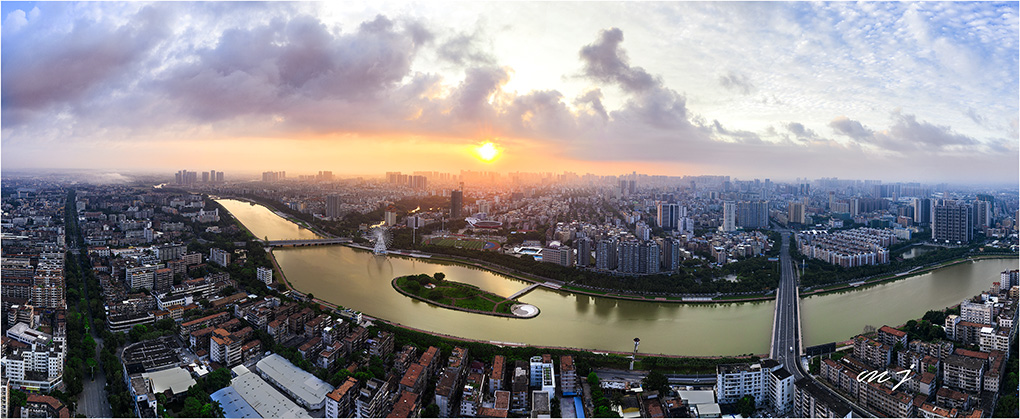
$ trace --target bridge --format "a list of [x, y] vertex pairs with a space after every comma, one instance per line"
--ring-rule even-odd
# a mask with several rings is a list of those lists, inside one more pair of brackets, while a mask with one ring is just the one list
[[[795, 381], [804, 378], [815, 379], [805, 372], [800, 360], [803, 349], [803, 342], [801, 330], [801, 320], [799, 308], [799, 293], [797, 283], [797, 277], [789, 251], [791, 231], [781, 231], [782, 239], [780, 259], [781, 280], [777, 290], [776, 305], [770, 350], [770, 357], [782, 363], [787, 370], [794, 376]], [[839, 394], [834, 390], [820, 382], [816, 382], [819, 388], [847, 404], [852, 410], [855, 417], [874, 417], [871, 413]]]
[[550, 282], [546, 282], [544, 283], [534, 283], [519, 291], [507, 298], [509, 300], [513, 300], [529, 292], [538, 287], [543, 286], [552, 289], [557, 290], [561, 288], [561, 285], [556, 283]]
[[267, 242], [263, 240], [259, 240], [261, 241], [270, 247], [291, 246], [308, 246], [323, 245], [347, 243], [351, 243], [353, 239], [347, 238], [325, 238], [321, 239], [304, 239], [282, 240], [271, 240]]

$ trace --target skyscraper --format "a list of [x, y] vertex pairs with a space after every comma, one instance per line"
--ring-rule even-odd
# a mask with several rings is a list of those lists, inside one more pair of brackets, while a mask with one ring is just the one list
[[647, 274], [658, 273], [660, 266], [660, 254], [658, 244], [653, 241], [646, 241], [641, 243], [638, 252], [638, 261], [637, 272]]
[[326, 207], [325, 211], [327, 217], [332, 218], [338, 218], [342, 216], [341, 207], [343, 203], [342, 198], [338, 195], [328, 195], [326, 201]]
[[990, 227], [992, 215], [991, 210], [991, 203], [983, 200], [977, 200], [972, 202], [972, 209], [973, 213], [972, 220], [974, 227], [981, 229], [982, 228]]
[[617, 271], [623, 273], [638, 273], [640, 268], [640, 252], [641, 244], [634, 239], [619, 243], [617, 257], [618, 255]]
[[672, 238], [666, 238], [663, 240], [662, 255], [662, 268], [667, 271], [675, 271], [679, 269], [680, 253], [680, 244], [679, 240]]
[[661, 202], [658, 204], [657, 223], [663, 229], [669, 231], [673, 231], [677, 230], [677, 224], [680, 216], [679, 205]]
[[737, 204], [737, 225], [746, 229], [768, 228], [768, 201], [742, 201]]
[[583, 237], [576, 240], [577, 250], [577, 265], [582, 267], [589, 266], [591, 262], [592, 240], [586, 237]]
[[793, 223], [797, 223], [804, 224], [806, 221], [805, 208], [804, 204], [800, 202], [793, 201], [788, 204], [788, 216], [789, 222]]
[[938, 200], [933, 207], [932, 219], [932, 238], [937, 241], [960, 242], [964, 243], [969, 242], [972, 238], [972, 214], [970, 206], [955, 201], [947, 200]]
[[736, 205], [732, 202], [728, 201], [723, 203], [723, 214], [722, 231], [729, 232], [735, 231], [736, 227]]
[[931, 199], [925, 198], [916, 198], [913, 200], [914, 214], [914, 223], [923, 226], [930, 226], [931, 222]]
[[598, 242], [596, 246], [596, 268], [600, 269], [609, 270], [616, 269], [618, 261], [618, 251], [616, 239], [603, 239]]
[[450, 217], [454, 219], [462, 217], [463, 197], [463, 190], [455, 190], [451, 192], [451, 200]]

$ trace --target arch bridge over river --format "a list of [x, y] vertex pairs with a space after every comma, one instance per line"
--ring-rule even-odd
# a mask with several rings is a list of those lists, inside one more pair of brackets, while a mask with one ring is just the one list
[[[618, 351], [633, 350], [633, 337], [641, 337], [641, 352], [699, 356], [755, 354], [769, 354], [776, 301], [695, 305], [649, 301], [631, 301], [585, 296], [538, 286], [520, 299], [541, 309], [541, 315], [527, 320], [478, 315], [441, 308], [405, 297], [393, 290], [389, 283], [395, 276], [443, 271], [450, 280], [472, 284], [499, 295], [509, 296], [531, 284], [478, 268], [417, 258], [375, 255], [370, 251], [334, 245], [274, 248], [273, 253], [288, 280], [297, 290], [314, 293], [318, 298], [406, 326], [459, 337], [496, 342]], [[956, 265], [906, 279], [844, 293], [799, 298], [803, 347], [848, 339], [867, 326], [896, 325], [921, 316], [928, 310], [951, 306], [988, 288], [1004, 269], [1017, 269], [1018, 259], [991, 259]], [[307, 240], [320, 238], [262, 207], [235, 200], [217, 200], [257, 236], [271, 240], [293, 238], [300, 231]]]

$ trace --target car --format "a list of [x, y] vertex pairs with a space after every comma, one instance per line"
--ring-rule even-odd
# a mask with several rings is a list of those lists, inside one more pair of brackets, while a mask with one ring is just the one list
[[793, 348], [791, 345], [790, 350], [790, 352], [793, 352]]

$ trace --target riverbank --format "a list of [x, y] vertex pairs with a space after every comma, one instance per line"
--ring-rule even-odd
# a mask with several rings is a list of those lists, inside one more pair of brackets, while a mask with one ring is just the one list
[[[460, 292], [464, 297], [455, 297], [445, 294], [443, 298], [450, 298], [454, 304], [448, 304], [416, 294], [403, 288], [408, 286], [406, 281], [413, 281], [408, 277], [396, 277], [391, 282], [391, 286], [398, 292], [407, 297], [440, 307], [448, 309], [470, 313], [517, 319], [526, 318], [533, 318], [537, 316], [538, 312], [531, 316], [526, 317], [514, 315], [511, 311], [512, 306], [520, 303], [477, 288], [468, 284], [452, 283], [448, 281], [444, 281], [434, 289], [429, 291], [438, 291], [447, 294]], [[491, 310], [487, 311], [458, 306], [462, 298], [467, 298], [462, 303], [475, 305], [479, 304], [492, 306]]]
[[[630, 356], [633, 352], [567, 346], [537, 345], [515, 342], [499, 341], [469, 338], [422, 329], [386, 319], [363, 313], [362, 317], [365, 321], [382, 323], [387, 326], [410, 333], [422, 334], [446, 340], [455, 345], [459, 343], [470, 343], [481, 344], [499, 348], [532, 348], [544, 350], [556, 350], [611, 355]], [[769, 354], [723, 355], [690, 355], [655, 353], [638, 353], [638, 357], [653, 357], [683, 360], [727, 360], [737, 360], [763, 358]], [[283, 273], [274, 254], [271, 251], [268, 255], [276, 271], [280, 272], [280, 281], [288, 290], [303, 295], [307, 295], [293, 286]], [[334, 309], [344, 309], [344, 307], [317, 297], [311, 301], [325, 308]]]
[[[275, 214], [286, 220], [310, 231], [315, 234], [325, 238], [335, 238], [336, 236], [326, 232], [313, 223], [309, 223], [283, 211], [276, 209], [272, 202], [237, 196], [218, 196], [218, 199], [229, 199], [246, 202], [265, 207]], [[256, 239], [261, 240], [257, 236], [253, 235]]]
[[852, 282], [823, 288], [802, 294], [801, 297], [814, 296], [818, 296], [866, 289], [874, 286], [891, 283], [901, 280], [928, 273], [940, 269], [945, 268], [963, 263], [969, 263], [976, 260], [995, 259], [1012, 259], [1017, 258], [1017, 255], [996, 254], [986, 255], [968, 256], [955, 259], [925, 268], [908, 271], [910, 273], [891, 274], [872, 280], [859, 283]]

